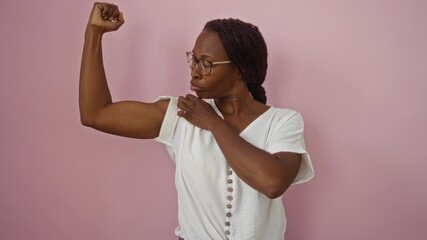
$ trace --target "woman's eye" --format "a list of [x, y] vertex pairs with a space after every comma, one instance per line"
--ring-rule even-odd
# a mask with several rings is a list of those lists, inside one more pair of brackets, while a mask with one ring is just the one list
[[211, 65], [211, 64], [208, 60], [204, 59], [202, 59], [201, 62], [204, 68], [205, 67], [210, 67]]

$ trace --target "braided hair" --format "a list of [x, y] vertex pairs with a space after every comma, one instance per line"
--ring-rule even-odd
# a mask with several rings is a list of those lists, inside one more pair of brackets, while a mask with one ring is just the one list
[[238, 19], [233, 19], [218, 19], [207, 22], [203, 30], [209, 30], [217, 33], [224, 48], [228, 56], [235, 66], [236, 65], [242, 75], [253, 98], [258, 101], [265, 104], [267, 100], [265, 89], [262, 86], [265, 79], [268, 64], [267, 63], [267, 47], [263, 37], [257, 27], [249, 23], [244, 22]]

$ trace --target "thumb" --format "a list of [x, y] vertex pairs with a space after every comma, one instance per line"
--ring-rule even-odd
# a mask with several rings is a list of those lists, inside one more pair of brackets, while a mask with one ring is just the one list
[[124, 20], [123, 14], [124, 13], [120, 12], [118, 18], [113, 18], [109, 20], [105, 20], [105, 24], [107, 31], [115, 31], [117, 30], [123, 25], [125, 21]]

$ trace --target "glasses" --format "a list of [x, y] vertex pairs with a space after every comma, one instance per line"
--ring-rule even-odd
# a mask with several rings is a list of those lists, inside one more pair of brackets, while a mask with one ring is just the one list
[[220, 61], [214, 62], [210, 61], [205, 58], [200, 58], [202, 59], [197, 60], [192, 52], [186, 52], [187, 63], [190, 68], [193, 69], [194, 69], [194, 67], [198, 66], [198, 68], [202, 73], [203, 75], [207, 76], [211, 73], [213, 66], [223, 64], [228, 64], [232, 62], [230, 61]]

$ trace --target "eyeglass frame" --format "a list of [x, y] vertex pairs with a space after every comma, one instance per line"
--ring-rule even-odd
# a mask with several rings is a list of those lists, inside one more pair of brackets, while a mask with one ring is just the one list
[[[202, 59], [197, 60], [194, 55], [193, 52], [189, 51], [187, 53], [186, 51], [187, 63], [188, 63], [190, 68], [192, 69], [197, 66], [199, 71], [205, 76], [209, 76], [211, 74], [213, 67], [213, 66], [217, 65], [233, 63], [230, 60], [226, 61], [217, 61], [213, 62], [205, 58], [200, 58]], [[201, 65], [201, 61], [204, 60], [211, 64], [210, 68], [209, 66], [209, 71], [208, 73], [204, 73], [203, 70], [204, 67]], [[195, 62], [195, 66], [193, 68], [190, 64], [191, 60]], [[188, 57], [191, 56], [191, 59]]]

